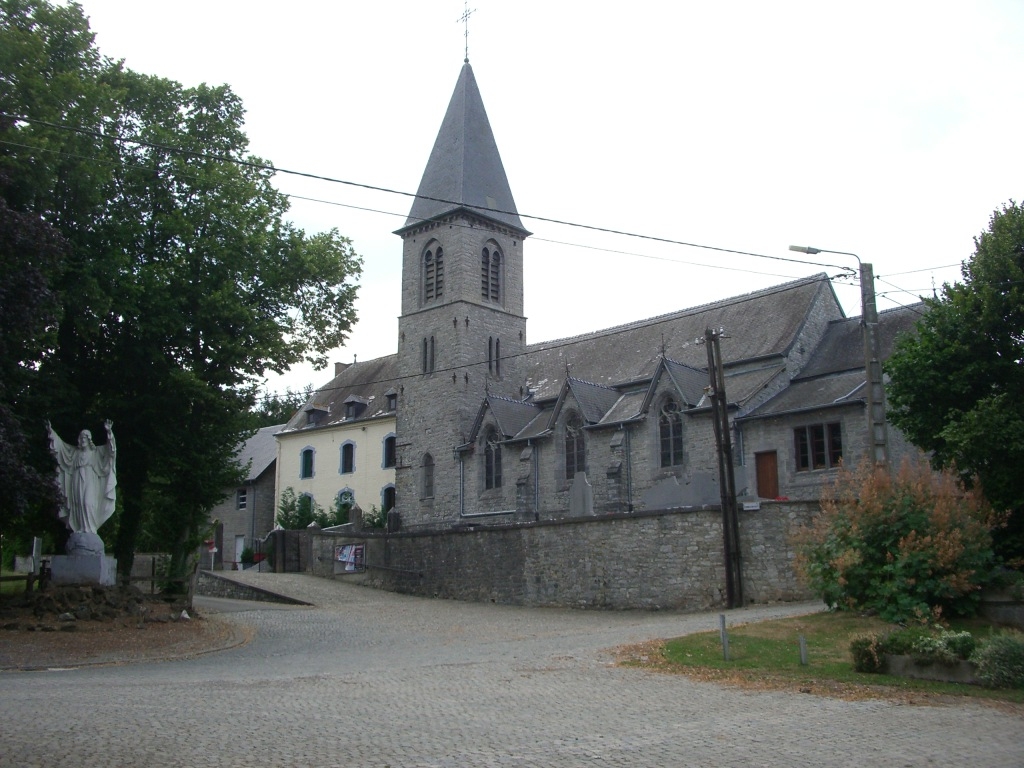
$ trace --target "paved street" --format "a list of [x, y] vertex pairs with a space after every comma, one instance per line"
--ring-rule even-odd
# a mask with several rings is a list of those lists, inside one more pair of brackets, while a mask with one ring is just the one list
[[[301, 575], [239, 574], [259, 586], [310, 600], [315, 608], [201, 599], [204, 612], [221, 611], [220, 619], [255, 627], [255, 638], [247, 645], [187, 660], [58, 671], [0, 673], [0, 766], [520, 766], [973, 766], [1024, 766], [1024, 723], [1018, 716], [980, 705], [908, 706], [878, 701], [848, 702], [795, 693], [739, 691], [674, 676], [612, 666], [608, 647], [718, 627], [718, 614], [615, 613], [531, 609], [412, 598]], [[782, 605], [728, 612], [729, 623], [807, 612], [815, 607]]]

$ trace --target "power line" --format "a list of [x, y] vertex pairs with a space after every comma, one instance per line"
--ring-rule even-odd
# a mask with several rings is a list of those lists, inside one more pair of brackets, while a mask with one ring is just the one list
[[9, 118], [102, 139], [132, 144], [203, 160], [212, 160], [231, 163], [256, 170], [267, 171], [379, 192], [435, 202], [473, 210], [490, 217], [495, 214], [514, 215], [526, 219], [591, 231], [713, 251], [820, 267], [849, 270], [847, 266], [763, 254], [691, 242], [569, 221], [546, 216], [535, 215], [471, 205], [461, 202], [364, 183], [351, 181], [309, 172], [280, 168], [267, 164], [224, 155], [196, 151], [135, 138], [108, 136], [99, 131], [21, 116], [3, 115]]

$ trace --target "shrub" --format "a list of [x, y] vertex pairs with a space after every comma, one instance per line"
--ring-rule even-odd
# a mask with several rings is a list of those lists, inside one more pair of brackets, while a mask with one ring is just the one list
[[942, 630], [937, 633], [924, 626], [912, 626], [891, 632], [880, 638], [876, 635], [856, 638], [851, 643], [850, 648], [855, 671], [872, 673], [883, 671], [885, 654], [911, 656], [919, 664], [951, 664], [970, 657], [975, 648], [975, 641], [970, 632], [954, 632]]
[[365, 514], [363, 518], [364, 525], [371, 528], [377, 528], [382, 529], [386, 527], [387, 519], [387, 513], [384, 509], [380, 509], [374, 504], [368, 513]]
[[881, 671], [883, 664], [883, 653], [880, 647], [879, 638], [875, 635], [854, 638], [851, 642], [850, 649], [853, 660], [854, 671], [865, 673], [877, 673]]
[[240, 557], [240, 562], [245, 565], [250, 565], [254, 563], [255, 556], [254, 552], [252, 548], [247, 546], [243, 548]]
[[1017, 632], [1009, 632], [996, 635], [983, 642], [970, 659], [977, 665], [977, 676], [985, 686], [993, 688], [1024, 688], [1024, 634]]
[[992, 549], [991, 530], [1002, 522], [978, 490], [966, 490], [952, 472], [935, 473], [926, 467], [906, 463], [895, 476], [883, 467], [862, 466], [856, 473], [841, 468], [834, 486], [826, 490], [820, 515], [796, 536], [797, 567], [808, 584], [830, 606], [842, 609], [871, 610], [890, 622], [923, 621], [945, 614], [973, 616], [980, 600], [979, 590], [990, 578], [997, 562]]

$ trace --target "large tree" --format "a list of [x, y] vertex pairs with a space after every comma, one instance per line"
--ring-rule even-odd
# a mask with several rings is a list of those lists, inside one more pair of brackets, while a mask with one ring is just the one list
[[1006, 557], [1024, 557], [1024, 411], [1024, 209], [1013, 201], [993, 213], [988, 229], [975, 238], [975, 254], [962, 266], [963, 282], [944, 285], [940, 297], [927, 301], [928, 310], [917, 326], [917, 334], [903, 339], [886, 366], [891, 378], [888, 390], [891, 420], [918, 446], [932, 453], [935, 466], [955, 466], [969, 482], [976, 477], [995, 508], [1011, 511], [1009, 527], [997, 533], [997, 548]]
[[71, 248], [57, 289], [62, 305], [53, 352], [42, 364], [39, 386], [57, 430], [74, 430], [113, 418], [118, 441], [120, 509], [114, 550], [125, 574], [141, 534], [171, 550], [178, 565], [203, 536], [208, 512], [240, 476], [234, 450], [251, 431], [256, 389], [268, 370], [281, 371], [302, 360], [325, 364], [328, 351], [342, 344], [355, 318], [353, 304], [361, 260], [337, 231], [309, 236], [286, 221], [287, 200], [272, 187], [269, 164], [248, 153], [241, 100], [226, 86], [185, 87], [167, 79], [139, 74], [100, 56], [79, 6], [56, 7], [43, 0], [0, 0], [0, 166], [10, 170], [15, 204], [46, 219], [65, 236]]

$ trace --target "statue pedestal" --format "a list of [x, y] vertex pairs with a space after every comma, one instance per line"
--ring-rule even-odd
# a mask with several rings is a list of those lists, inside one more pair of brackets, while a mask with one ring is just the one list
[[117, 562], [114, 557], [103, 555], [69, 555], [65, 556], [52, 556], [51, 561], [51, 582], [55, 585], [85, 585], [114, 586], [116, 582], [116, 566]]

